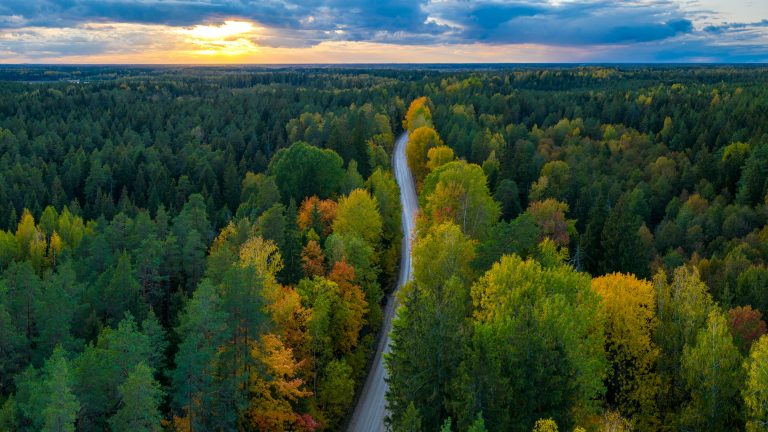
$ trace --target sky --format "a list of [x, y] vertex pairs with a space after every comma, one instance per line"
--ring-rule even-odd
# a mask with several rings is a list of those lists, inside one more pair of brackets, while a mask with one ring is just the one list
[[0, 63], [128, 64], [439, 63], [464, 63], [715, 62], [768, 62], [768, 0], [304, 0], [0, 0]]

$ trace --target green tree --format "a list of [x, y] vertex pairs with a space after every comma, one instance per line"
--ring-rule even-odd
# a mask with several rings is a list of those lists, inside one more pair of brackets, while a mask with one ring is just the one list
[[663, 423], [674, 423], [677, 419], [677, 411], [687, 397], [686, 382], [681, 372], [681, 360], [685, 346], [693, 346], [700, 331], [705, 326], [708, 316], [716, 307], [707, 287], [701, 280], [697, 268], [681, 267], [675, 270], [671, 281], [667, 281], [667, 275], [661, 271], [654, 277], [653, 282], [656, 299], [656, 309], [659, 323], [654, 336], [654, 340], [661, 350], [657, 368], [663, 387], [659, 393], [659, 405], [662, 413], [667, 414], [670, 418], [662, 419]]
[[261, 173], [255, 174], [251, 172], [247, 172], [242, 184], [240, 201], [241, 203], [237, 210], [236, 217], [247, 217], [255, 221], [262, 213], [280, 201], [280, 193], [274, 178]]
[[727, 430], [741, 427], [741, 410], [740, 387], [744, 380], [744, 373], [741, 367], [742, 357], [733, 342], [726, 319], [721, 312], [714, 310], [709, 313], [705, 326], [697, 334], [695, 344], [684, 348], [681, 360], [681, 371], [691, 395], [691, 401], [683, 411], [682, 424], [696, 430]]
[[[550, 416], [560, 424], [572, 425], [597, 411], [596, 403], [605, 391], [602, 381], [606, 367], [599, 297], [591, 290], [589, 276], [562, 264], [552, 263], [545, 267], [533, 260], [523, 260], [516, 255], [504, 257], [472, 286], [474, 330], [471, 356], [463, 368], [464, 377], [458, 383], [462, 396], [456, 400], [456, 407], [481, 407], [488, 426], [495, 430], [529, 430], [537, 419]], [[475, 412], [469, 411], [459, 416], [467, 422]]]
[[541, 201], [547, 198], [551, 198], [563, 201], [566, 201], [568, 197], [568, 192], [572, 186], [571, 181], [571, 171], [569, 165], [563, 161], [550, 161], [543, 165], [539, 179], [531, 186], [530, 199], [533, 201]]
[[47, 396], [47, 402], [41, 414], [44, 420], [43, 432], [73, 432], [75, 428], [75, 420], [80, 409], [80, 405], [72, 390], [72, 379], [69, 367], [69, 363], [65, 357], [63, 349], [59, 347], [53, 351], [52, 357], [47, 361], [44, 369], [45, 379], [43, 385], [43, 390]]
[[155, 432], [161, 430], [160, 421], [162, 417], [158, 408], [162, 397], [162, 393], [158, 384], [153, 377], [153, 370], [142, 361], [130, 372], [124, 382], [118, 387], [120, 407], [116, 413], [110, 418], [109, 423], [114, 432]]
[[76, 274], [71, 264], [67, 263], [58, 267], [56, 272], [50, 275], [44, 282], [40, 301], [37, 306], [37, 320], [38, 336], [36, 340], [37, 358], [41, 360], [49, 356], [57, 345], [61, 345], [65, 350], [74, 351], [80, 349], [82, 341], [78, 341], [73, 335], [74, 326], [77, 322], [77, 318], [83, 309], [81, 305], [82, 299], [83, 285], [78, 283]]
[[275, 176], [275, 181], [280, 190], [280, 194], [283, 200], [294, 199], [297, 203], [302, 202], [305, 197], [316, 195], [322, 198], [326, 198], [337, 191], [344, 175], [343, 162], [337, 153], [329, 149], [323, 150], [300, 141], [293, 144], [286, 149], [282, 149], [276, 153], [269, 165], [269, 172]]
[[119, 396], [118, 388], [133, 369], [141, 362], [146, 362], [151, 356], [152, 347], [149, 338], [140, 331], [135, 320], [129, 313], [115, 328], [106, 327], [100, 333], [95, 343], [88, 344], [84, 350], [74, 361], [74, 390], [81, 404], [80, 418], [78, 426], [84, 430], [102, 430], [107, 427], [107, 419], [114, 414]]
[[183, 413], [192, 430], [204, 430], [212, 427], [226, 417], [226, 413], [217, 410], [218, 406], [215, 400], [223, 384], [219, 379], [218, 369], [219, 349], [225, 342], [230, 332], [225, 314], [221, 308], [221, 299], [214, 286], [208, 279], [204, 279], [200, 284], [180, 316], [180, 323], [175, 332], [182, 336], [175, 358], [175, 368], [172, 374], [173, 392], [171, 396], [172, 406], [177, 414]]
[[494, 193], [494, 199], [500, 203], [501, 217], [506, 220], [510, 220], [520, 214], [522, 210], [521, 207], [519, 190], [517, 185], [513, 180], [507, 179], [502, 179], [499, 183]]
[[474, 256], [474, 242], [467, 238], [456, 225], [447, 223], [435, 226], [413, 245], [414, 280], [400, 291], [400, 308], [394, 321], [391, 336], [392, 351], [384, 357], [389, 373], [387, 398], [393, 424], [398, 424], [406, 418], [409, 405], [414, 403], [420, 414], [422, 426], [427, 429], [438, 429], [449, 411], [445, 403], [452, 395], [451, 382], [456, 374], [469, 335], [468, 320], [470, 309], [468, 284], [471, 279], [470, 264]]
[[392, 423], [392, 432], [422, 432], [422, 422], [420, 414], [413, 403], [411, 402], [408, 406], [400, 420]]
[[286, 209], [284, 205], [277, 203], [268, 209], [259, 216], [257, 220], [257, 225], [261, 236], [265, 239], [274, 241], [282, 250], [286, 243], [286, 231], [288, 222], [285, 215]]
[[352, 375], [352, 368], [342, 360], [333, 360], [326, 366], [323, 379], [318, 386], [318, 402], [330, 419], [335, 423], [344, 416], [354, 398], [355, 392], [355, 382]]
[[145, 305], [143, 305], [139, 294], [140, 290], [140, 286], [134, 276], [130, 256], [126, 251], [119, 256], [117, 264], [110, 274], [109, 279], [104, 289], [103, 298], [98, 300], [103, 303], [103, 312], [107, 323], [111, 324], [115, 324], [122, 319], [123, 315], [127, 312], [140, 317], [144, 316], [145, 310]]
[[738, 185], [737, 201], [742, 204], [749, 205], [756, 205], [762, 202], [768, 193], [768, 161], [768, 142], [764, 141], [753, 149], [745, 163], [742, 172]]
[[362, 176], [358, 171], [357, 167], [358, 165], [357, 161], [353, 159], [349, 163], [346, 171], [341, 181], [340, 180], [339, 192], [344, 194], [348, 194], [356, 189], [362, 188], [364, 185], [364, 180]]
[[749, 357], [745, 360], [744, 367], [747, 375], [746, 384], [743, 390], [744, 403], [746, 408], [747, 420], [746, 428], [748, 432], [762, 432], [768, 430], [768, 336], [762, 336], [752, 347]]
[[397, 275], [397, 268], [399, 261], [402, 235], [401, 230], [401, 207], [398, 186], [391, 172], [380, 169], [376, 169], [366, 182], [366, 186], [374, 199], [378, 202], [382, 221], [382, 235], [383, 245], [381, 256], [381, 265], [383, 276], [387, 278], [381, 282], [385, 286], [393, 282]]
[[469, 427], [466, 432], [487, 432], [487, 430], [485, 426], [485, 422], [483, 418], [482, 413], [478, 413], [478, 414], [475, 420]]
[[650, 277], [649, 262], [649, 252], [639, 233], [642, 223], [640, 217], [633, 213], [623, 196], [609, 214], [602, 231], [601, 242], [604, 255], [601, 267], [603, 273], [620, 272], [632, 273], [640, 277]]

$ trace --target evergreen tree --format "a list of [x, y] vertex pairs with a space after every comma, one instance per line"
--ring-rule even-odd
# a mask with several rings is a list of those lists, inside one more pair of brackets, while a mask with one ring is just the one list
[[47, 397], [46, 405], [40, 414], [44, 421], [43, 431], [50, 432], [73, 432], [75, 428], [75, 422], [80, 409], [80, 405], [72, 390], [72, 378], [70, 373], [69, 364], [61, 347], [57, 347], [54, 351], [52, 356], [46, 363], [44, 370], [45, 378], [42, 389]]
[[633, 213], [627, 203], [626, 199], [622, 198], [609, 214], [602, 231], [601, 244], [604, 256], [601, 266], [602, 273], [621, 272], [631, 273], [641, 277], [649, 277], [648, 251], [639, 234], [639, 230], [642, 222], [639, 216]]
[[109, 423], [114, 432], [157, 432], [161, 430], [160, 421], [162, 417], [159, 410], [159, 406], [162, 395], [159, 385], [153, 378], [153, 370], [142, 361], [130, 372], [124, 382], [118, 387], [120, 407], [116, 413], [110, 418]]

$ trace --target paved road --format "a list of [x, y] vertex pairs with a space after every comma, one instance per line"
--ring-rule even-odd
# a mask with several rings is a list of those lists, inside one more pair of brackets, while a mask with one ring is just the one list
[[[349, 425], [348, 432], [372, 432], [385, 431], [384, 421], [386, 408], [385, 394], [387, 390], [385, 379], [387, 372], [384, 365], [383, 354], [390, 351], [390, 343], [389, 334], [392, 324], [392, 319], [395, 313], [396, 300], [393, 292], [386, 305], [382, 327], [382, 336], [379, 341], [375, 357]], [[411, 237], [414, 231], [415, 217], [418, 207], [418, 203], [411, 173], [407, 163], [405, 152], [408, 136], [407, 132], [401, 135], [396, 142], [393, 160], [393, 166], [396, 179], [400, 189], [400, 197], [402, 208], [402, 224], [404, 233], [402, 247], [399, 278], [396, 292], [403, 285], [411, 279], [412, 272], [411, 257]]]

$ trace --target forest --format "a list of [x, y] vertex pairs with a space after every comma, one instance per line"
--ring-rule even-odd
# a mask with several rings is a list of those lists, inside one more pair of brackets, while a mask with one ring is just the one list
[[[374, 355], [386, 301], [398, 301], [388, 355], [387, 428], [393, 431], [768, 431], [768, 336], [763, 312], [768, 310], [768, 69], [756, 66], [487, 66], [476, 68], [403, 67], [339, 68], [228, 68], [0, 67], [0, 234], [0, 431], [344, 431]], [[413, 280], [395, 294], [402, 240], [400, 192], [391, 168], [394, 142], [401, 133], [408, 133], [407, 160], [415, 182], [420, 206], [412, 248]]]

